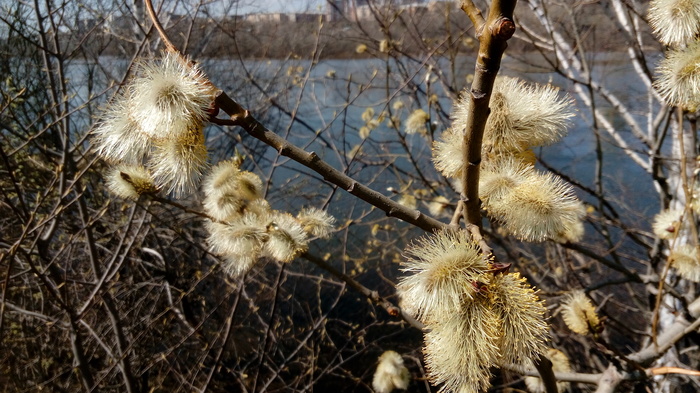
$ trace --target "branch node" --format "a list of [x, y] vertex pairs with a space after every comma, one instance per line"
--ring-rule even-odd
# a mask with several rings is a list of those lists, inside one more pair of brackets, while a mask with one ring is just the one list
[[512, 37], [516, 29], [514, 22], [508, 18], [503, 17], [496, 20], [492, 28], [492, 32], [493, 36], [505, 41]]
[[487, 94], [484, 92], [480, 90], [478, 90], [472, 89], [471, 92], [472, 96], [474, 99], [475, 100], [481, 100], [485, 98], [486, 98]]
[[290, 151], [290, 148], [287, 143], [282, 143], [284, 144], [281, 144], [278, 150], [279, 154], [283, 156], [288, 156]]

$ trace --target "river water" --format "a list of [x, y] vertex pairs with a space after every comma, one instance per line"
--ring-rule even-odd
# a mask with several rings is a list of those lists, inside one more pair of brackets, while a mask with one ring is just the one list
[[[314, 150], [331, 164], [388, 195], [387, 187], [411, 189], [402, 171], [415, 173], [417, 167], [427, 179], [440, 180], [430, 162], [430, 141], [420, 135], [406, 135], [382, 122], [371, 133], [367, 141], [360, 138], [358, 130], [367, 124], [361, 115], [371, 106], [377, 116], [383, 111], [390, 111], [404, 122], [412, 110], [420, 108], [430, 112], [437, 137], [449, 124], [449, 114], [455, 92], [446, 92], [436, 78], [442, 77], [462, 88], [467, 84], [467, 75], [474, 70], [473, 58], [463, 56], [454, 60], [454, 66], [442, 59], [430, 72], [420, 59], [404, 59], [400, 61], [368, 60], [325, 60], [313, 65], [308, 60], [270, 61], [205, 60], [200, 64], [214, 83], [247, 107], [271, 129], [308, 150]], [[603, 184], [605, 191], [619, 208], [646, 218], [658, 211], [658, 198], [648, 174], [628, 158], [613, 140], [602, 133], [601, 137], [603, 153]], [[568, 135], [558, 144], [541, 148], [537, 152], [546, 163], [593, 189], [596, 158], [595, 143], [590, 111], [576, 100], [577, 112]], [[629, 63], [622, 55], [600, 55], [593, 72], [612, 92], [619, 95], [644, 125], [647, 106], [646, 94]], [[273, 173], [263, 168], [263, 173], [271, 174], [273, 186], [286, 186], [294, 189], [300, 200], [278, 196], [277, 202], [296, 208], [302, 205], [326, 200], [330, 192], [317, 177], [310, 179], [303, 174], [310, 172], [295, 163], [281, 160]], [[573, 95], [572, 85], [560, 76], [514, 58], [505, 58], [502, 67], [503, 74], [543, 83], [550, 82]], [[212, 126], [208, 131], [212, 159], [217, 160], [231, 154], [231, 134]], [[100, 70], [88, 63], [71, 67], [71, 79], [76, 87], [76, 101], [85, 101], [89, 94], [88, 88], [79, 84], [87, 69]], [[124, 60], [100, 59], [101, 67], [113, 75], [121, 75], [127, 64]], [[613, 122], [635, 149], [643, 149], [624, 129], [624, 124], [611, 116]], [[263, 156], [254, 159], [270, 163], [275, 160], [276, 152], [269, 148]], [[351, 159], [353, 150], [361, 144], [364, 164]], [[445, 185], [435, 188], [449, 198], [457, 196]], [[347, 199], [342, 197], [343, 203], [331, 203], [331, 209], [347, 209]], [[599, 98], [597, 105], [612, 115], [614, 111]], [[107, 77], [95, 79], [93, 89], [107, 83]], [[290, 125], [290, 113], [304, 122]], [[438, 99], [429, 105], [427, 97], [436, 94]], [[269, 105], [270, 99], [285, 109], [281, 110]], [[367, 211], [367, 206], [358, 205], [359, 211]], [[584, 192], [577, 192], [582, 199], [588, 199]], [[81, 120], [89, 123], [93, 118], [88, 116]], [[404, 108], [394, 109], [400, 100]], [[409, 160], [409, 151], [416, 162]]]
[[[316, 65], [309, 71], [309, 62], [301, 61], [283, 65], [276, 61], [246, 62], [252, 73], [269, 77], [274, 70], [284, 74], [289, 67], [301, 67], [303, 77], [308, 70], [309, 79], [300, 98], [300, 87], [292, 86], [275, 98], [292, 109], [299, 101], [298, 114], [310, 127], [338, 145], [350, 149], [362, 141], [355, 130], [363, 126], [362, 113], [370, 106], [378, 113], [400, 100], [406, 107], [398, 113], [405, 120], [410, 110], [421, 108], [429, 110], [425, 97], [413, 95], [415, 87], [405, 86], [406, 77], [401, 75], [397, 62], [389, 62], [391, 77], [385, 78], [387, 63], [380, 60], [327, 60]], [[636, 211], [658, 211], [657, 197], [649, 177], [644, 170], [631, 161], [610, 137], [601, 132], [601, 141], [604, 157], [603, 161], [604, 187], [611, 197], [626, 196], [619, 202]], [[596, 160], [595, 141], [590, 113], [586, 107], [575, 100], [577, 111], [568, 135], [558, 144], [537, 151], [545, 162], [592, 188], [594, 183], [594, 169]], [[602, 56], [594, 69], [594, 77], [598, 79], [629, 106], [640, 124], [646, 124], [644, 117], [648, 106], [644, 87], [623, 55]], [[542, 83], [552, 82], [573, 96], [573, 87], [560, 76], [511, 58], [505, 58], [502, 69], [504, 74]], [[372, 147], [382, 153], [400, 155], [405, 152], [397, 147], [400, 143], [395, 132], [383, 124], [371, 133]], [[322, 142], [313, 142], [314, 132], [295, 126], [290, 133], [292, 140], [322, 154], [327, 148]], [[643, 149], [625, 129], [622, 122], [615, 119], [613, 110], [601, 99], [597, 99], [596, 105], [611, 116], [611, 120], [633, 149]], [[405, 75], [413, 75], [418, 89], [428, 89], [425, 80], [426, 70], [421, 64], [404, 60]], [[461, 57], [456, 62], [454, 78], [462, 88], [466, 83], [466, 75], [473, 72], [473, 58]], [[429, 157], [429, 143], [418, 136], [407, 136], [413, 154], [425, 160]], [[428, 88], [440, 97], [439, 104], [448, 114], [453, 102], [436, 81]], [[233, 71], [238, 68], [235, 63], [227, 65], [225, 61], [216, 60], [214, 64], [204, 64], [214, 70], [211, 74], [214, 81], [221, 73], [217, 70], [223, 67]], [[431, 114], [436, 121], [436, 137], [450, 123], [432, 110]], [[325, 154], [325, 158], [337, 167], [339, 161], [337, 156]], [[451, 79], [449, 63], [445, 61], [442, 67], [447, 79]], [[421, 167], [430, 172], [429, 164]], [[368, 149], [369, 156], [376, 150]], [[401, 86], [405, 90], [396, 93]], [[228, 91], [235, 97], [236, 91]]]

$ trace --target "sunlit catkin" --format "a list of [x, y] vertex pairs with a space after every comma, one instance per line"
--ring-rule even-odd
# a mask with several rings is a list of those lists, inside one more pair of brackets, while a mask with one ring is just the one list
[[659, 76], [654, 85], [667, 104], [679, 106], [694, 111], [700, 104], [700, 43], [694, 43], [688, 47], [668, 51], [666, 57], [659, 65], [658, 70]]
[[464, 301], [471, 298], [489, 266], [479, 254], [476, 246], [464, 231], [442, 231], [419, 239], [408, 247], [404, 253], [406, 260], [402, 265], [402, 271], [408, 274], [401, 279], [397, 289], [401, 298], [401, 302], [406, 311], [425, 321], [436, 319], [440, 320], [453, 313], [461, 307]]
[[208, 222], [207, 227], [209, 234], [208, 240], [212, 250], [215, 254], [226, 255], [245, 255], [258, 256], [262, 250], [262, 246], [269, 236], [263, 222], [261, 222], [256, 216], [244, 215], [241, 219], [229, 224], [213, 222]]
[[379, 44], [379, 51], [383, 53], [388, 53], [390, 48], [389, 41], [385, 39], [382, 39]]
[[134, 120], [126, 97], [122, 95], [116, 98], [106, 106], [100, 120], [93, 131], [94, 137], [92, 141], [98, 155], [109, 162], [117, 163], [140, 164], [151, 146], [150, 137], [140, 129], [138, 124]]
[[[583, 238], [585, 231], [583, 221], [567, 221], [564, 231], [556, 234], [552, 237], [553, 241], [564, 244], [567, 243], [572, 243], [579, 242]], [[581, 204], [581, 209], [582, 215], [585, 215], [585, 207]]]
[[668, 258], [673, 267], [675, 268], [680, 276], [688, 280], [696, 282], [700, 282], [700, 260], [698, 257], [698, 248], [691, 245], [687, 244], [676, 247], [670, 254]]
[[441, 320], [428, 325], [429, 330], [425, 335], [425, 346], [424, 351], [429, 380], [435, 385], [442, 384], [440, 392], [478, 393], [486, 390], [490, 385], [490, 368], [498, 363], [500, 355], [497, 345], [501, 320], [490, 306], [487, 298], [482, 294], [477, 294], [473, 301], [466, 302], [461, 308], [455, 310]]
[[121, 198], [135, 200], [142, 194], [155, 194], [158, 190], [154, 183], [152, 176], [146, 168], [138, 165], [121, 165], [110, 170], [107, 176], [107, 186], [110, 191]]
[[689, 204], [691, 208], [696, 214], [700, 214], [700, 185], [696, 182], [695, 186], [693, 189], [691, 199]]
[[138, 75], [132, 82], [131, 97], [132, 111], [134, 119], [140, 126], [142, 130], [154, 138], [178, 138], [192, 129], [199, 128], [206, 119], [206, 112], [214, 97], [214, 90], [196, 65], [189, 64], [176, 53], [167, 52], [160, 61], [142, 63], [137, 71]]
[[583, 205], [576, 197], [571, 186], [555, 175], [549, 173], [543, 174], [537, 171], [532, 171], [527, 178], [511, 189], [511, 191], [498, 200], [489, 201], [489, 205], [485, 207], [490, 216], [502, 222], [506, 230], [522, 240], [531, 241], [542, 241], [560, 236], [565, 233], [573, 225], [580, 221], [585, 213], [585, 209]]
[[239, 170], [237, 160], [227, 160], [219, 163], [206, 175], [202, 183], [205, 196], [203, 204], [206, 213], [220, 221], [229, 221], [241, 215], [249, 203], [262, 197], [262, 182], [258, 176], [250, 172]]
[[498, 345], [500, 352], [499, 362], [503, 365], [512, 364], [519, 364], [528, 359], [544, 353], [546, 349], [545, 343], [548, 336], [548, 326], [545, 320], [546, 309], [544, 303], [524, 278], [520, 277], [519, 273], [512, 273], [508, 274], [496, 274], [487, 288], [494, 309], [501, 321], [501, 330]]
[[269, 204], [266, 200], [261, 198], [250, 201], [245, 207], [245, 214], [256, 217], [261, 222], [269, 222], [274, 213]]
[[[560, 372], [565, 373], [572, 372], [568, 357], [562, 352], [556, 349], [551, 348], [547, 351], [546, 356], [552, 363], [552, 370], [555, 372]], [[525, 383], [528, 389], [532, 393], [545, 393], [546, 391], [544, 384], [539, 377], [525, 377]], [[569, 386], [569, 382], [556, 382], [558, 392], [564, 392], [568, 390]]]
[[450, 205], [449, 200], [443, 196], [438, 196], [433, 199], [428, 205], [428, 207], [430, 214], [436, 217], [440, 217], [447, 214], [447, 209]]
[[[517, 151], [532, 146], [539, 146], [552, 144], [566, 134], [569, 120], [573, 115], [571, 100], [567, 97], [560, 97], [558, 89], [550, 85], [528, 84], [516, 78], [503, 77], [496, 80], [489, 105], [491, 112], [484, 130], [484, 145], [496, 150]], [[466, 129], [466, 125], [471, 114], [469, 93], [464, 93], [456, 104], [452, 115], [453, 121], [452, 128], [459, 133]]]
[[677, 236], [678, 233], [681, 228], [683, 214], [683, 210], [679, 209], [666, 209], [657, 214], [654, 218], [654, 221], [652, 225], [652, 229], [655, 235], [662, 239], [671, 239]]
[[574, 332], [580, 334], [585, 335], [592, 332], [597, 332], [600, 328], [600, 321], [594, 307], [588, 297], [581, 291], [576, 291], [568, 296], [561, 306], [561, 311], [562, 317], [567, 326]]
[[297, 217], [297, 221], [301, 226], [305, 232], [314, 236], [321, 238], [327, 238], [332, 232], [334, 228], [335, 218], [330, 215], [326, 212], [322, 210], [314, 208], [305, 208], [298, 213]]
[[420, 134], [422, 135], [427, 134], [427, 127], [426, 125], [430, 118], [429, 114], [422, 109], [417, 109], [411, 113], [406, 120], [404, 130], [406, 134]]
[[265, 255], [282, 262], [290, 262], [307, 248], [307, 235], [303, 228], [295, 218], [289, 214], [285, 213], [277, 213], [267, 227], [269, 238], [265, 244], [263, 250]]
[[207, 165], [207, 149], [204, 143], [203, 124], [173, 138], [159, 139], [156, 143], [149, 164], [157, 184], [177, 197], [181, 197], [194, 191], [197, 187]]
[[224, 258], [223, 269], [235, 278], [247, 272], [262, 255], [265, 242], [269, 239], [266, 217], [255, 214], [246, 213], [235, 221], [230, 223], [224, 223], [207, 221], [206, 228], [209, 233], [208, 242], [213, 253], [220, 255]]
[[416, 209], [417, 205], [417, 200], [414, 195], [408, 194], [403, 194], [398, 200], [397, 202], [402, 205], [410, 209]]
[[257, 261], [258, 260], [258, 256], [250, 254], [227, 254], [223, 256], [222, 268], [230, 277], [236, 278], [241, 276], [251, 270]]
[[369, 107], [365, 109], [361, 116], [362, 120], [366, 123], [373, 119], [375, 114], [375, 110], [371, 107]]
[[[516, 78], [498, 78], [492, 94], [490, 105], [491, 112], [485, 127], [483, 141], [485, 151], [498, 152], [507, 152], [514, 155], [526, 150], [530, 147], [553, 144], [566, 134], [569, 119], [574, 115], [570, 99], [566, 97], [561, 98], [557, 89], [548, 85], [526, 84]], [[433, 145], [433, 161], [437, 170], [449, 178], [460, 178], [463, 165], [463, 138], [471, 112], [469, 94], [465, 92], [455, 104], [451, 117], [453, 121], [452, 126], [444, 132]]]
[[691, 42], [700, 32], [700, 3], [696, 0], [651, 0], [648, 13], [649, 22], [652, 27], [654, 33], [662, 43], [669, 45], [682, 45]]
[[404, 365], [404, 361], [400, 354], [394, 351], [385, 351], [379, 358], [379, 363], [373, 377], [372, 386], [376, 393], [389, 393], [396, 389], [406, 390], [410, 381], [410, 375], [408, 370]]
[[484, 208], [498, 214], [499, 209], [505, 208], [503, 200], [516, 187], [529, 179], [534, 170], [533, 166], [511, 157], [509, 157], [490, 161], [484, 164], [481, 171], [479, 181], [479, 196], [483, 204]]
[[463, 132], [453, 125], [442, 133], [439, 139], [434, 142], [432, 152], [433, 162], [437, 170], [445, 176], [449, 178], [456, 178], [460, 177], [463, 166]]

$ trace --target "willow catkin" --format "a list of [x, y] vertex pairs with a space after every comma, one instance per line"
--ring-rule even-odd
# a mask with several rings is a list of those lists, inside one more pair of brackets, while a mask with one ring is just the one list
[[700, 31], [700, 2], [693, 0], [652, 0], [649, 5], [648, 16], [649, 21], [654, 33], [662, 43], [669, 45], [681, 46], [694, 40]]
[[397, 288], [405, 309], [421, 320], [441, 319], [453, 313], [461, 307], [465, 299], [471, 298], [475, 290], [475, 286], [482, 278], [489, 267], [488, 263], [479, 255], [477, 247], [464, 231], [443, 231], [420, 238], [406, 249], [404, 255], [406, 259], [402, 264], [402, 271], [409, 274], [402, 277]]

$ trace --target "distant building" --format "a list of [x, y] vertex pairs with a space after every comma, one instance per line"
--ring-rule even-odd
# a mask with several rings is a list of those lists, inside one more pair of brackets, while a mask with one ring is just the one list
[[390, 8], [395, 9], [399, 8], [411, 10], [425, 10], [426, 5], [434, 3], [437, 1], [425, 0], [328, 0], [326, 11], [327, 19], [332, 21], [346, 18], [352, 20], [361, 20], [373, 17], [375, 12], [381, 12]]
[[426, 0], [376, 0], [371, 2], [367, 0], [347, 0], [353, 3], [349, 10], [348, 17], [354, 20], [361, 20], [373, 18], [376, 13], [384, 13], [388, 10], [405, 10], [413, 14], [417, 14], [428, 10], [428, 4], [433, 3]]
[[245, 16], [245, 20], [252, 23], [259, 23], [263, 22], [268, 23], [278, 23], [289, 22], [290, 20], [289, 14], [281, 13], [256, 13], [254, 14], [249, 14]]
[[319, 21], [320, 18], [327, 19], [326, 15], [314, 13], [258, 13], [245, 15], [244, 20], [251, 23], [278, 23], [311, 22]]
[[432, 12], [450, 10], [455, 10], [459, 8], [459, 2], [448, 0], [430, 0], [427, 5], [429, 11]]
[[347, 12], [346, 6], [347, 2], [346, 0], [327, 0], [326, 7], [326, 19], [329, 21], [337, 21], [342, 19]]
[[291, 21], [296, 22], [308, 23], [311, 22], [317, 22], [322, 19], [323, 21], [327, 20], [327, 16], [322, 14], [314, 13], [296, 13], [290, 15]]

